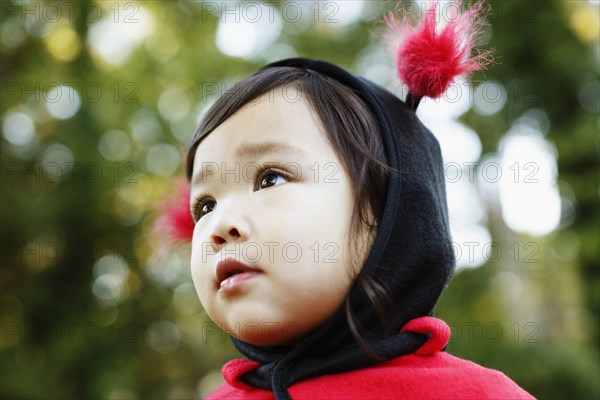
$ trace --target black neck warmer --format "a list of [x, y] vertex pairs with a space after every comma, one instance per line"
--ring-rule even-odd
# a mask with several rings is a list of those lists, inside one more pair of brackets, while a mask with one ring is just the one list
[[412, 319], [432, 314], [435, 303], [451, 275], [454, 265], [453, 251], [450, 238], [442, 160], [438, 142], [407, 104], [385, 89], [330, 63], [311, 59], [293, 58], [266, 65], [263, 69], [284, 66], [298, 67], [328, 76], [344, 84], [359, 94], [371, 109], [380, 125], [389, 165], [400, 173], [390, 175], [384, 211], [373, 245], [363, 268], [367, 273], [386, 285], [393, 298], [394, 312], [388, 325], [383, 327], [361, 288], [353, 287], [349, 293], [351, 306], [359, 323], [365, 330], [365, 338], [371, 347], [381, 358], [377, 360], [369, 356], [355, 340], [346, 321], [344, 306], [337, 310], [317, 331], [295, 347], [266, 347], [254, 345], [232, 338], [237, 349], [248, 358], [261, 364], [259, 368], [242, 376], [242, 380], [253, 386], [273, 390], [276, 399], [290, 399], [288, 387], [298, 381], [321, 375], [358, 369], [413, 352], [425, 342], [426, 336], [410, 332], [400, 333], [401, 328]]

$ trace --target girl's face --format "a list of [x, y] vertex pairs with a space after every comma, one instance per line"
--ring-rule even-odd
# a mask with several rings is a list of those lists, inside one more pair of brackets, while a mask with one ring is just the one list
[[[354, 201], [351, 181], [300, 91], [287, 88], [266, 94], [242, 107], [203, 140], [196, 151], [191, 188], [191, 204], [196, 224], [193, 237], [191, 262], [192, 276], [199, 297], [207, 313], [218, 326], [241, 340], [258, 345], [279, 345], [295, 343], [316, 328], [342, 304], [356, 272], [352, 270], [347, 240]], [[232, 259], [244, 265], [228, 264]], [[358, 249], [363, 257], [367, 249]]]

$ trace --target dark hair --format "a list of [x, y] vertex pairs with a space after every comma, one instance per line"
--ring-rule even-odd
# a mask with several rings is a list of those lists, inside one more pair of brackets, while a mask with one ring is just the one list
[[[305, 95], [313, 111], [319, 118], [328, 140], [350, 178], [355, 196], [355, 202], [351, 219], [349, 240], [350, 244], [355, 244], [360, 232], [366, 227], [368, 233], [369, 241], [367, 249], [371, 246], [374, 235], [381, 220], [386, 198], [388, 179], [391, 169], [387, 163], [380, 127], [374, 115], [359, 94], [340, 82], [317, 72], [295, 67], [277, 67], [260, 70], [248, 78], [237, 83], [220, 97], [207, 111], [193, 137], [187, 155], [187, 178], [191, 180], [196, 150], [204, 137], [211, 132], [244, 105], [271, 91], [295, 87], [301, 95]], [[354, 287], [360, 287], [369, 299], [384, 325], [391, 311], [391, 302], [383, 284], [361, 271], [354, 278]], [[355, 338], [369, 354], [374, 355], [360, 334], [360, 327], [354, 319], [348, 296], [345, 301], [347, 321]], [[357, 267], [365, 261], [356, 257], [350, 257], [358, 263], [351, 271], [357, 271]], [[351, 250], [359, 247], [350, 245]]]

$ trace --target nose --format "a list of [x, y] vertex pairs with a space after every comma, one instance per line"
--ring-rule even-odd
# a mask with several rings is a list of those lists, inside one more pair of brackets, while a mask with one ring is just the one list
[[218, 247], [228, 242], [241, 242], [246, 241], [249, 237], [251, 232], [250, 223], [244, 213], [244, 211], [237, 207], [233, 207], [233, 203], [231, 206], [226, 208], [221, 207], [221, 210], [215, 210], [217, 215], [214, 215], [215, 223], [210, 234], [210, 241], [213, 246]]
[[234, 227], [231, 227], [226, 233], [222, 233], [214, 234], [211, 237], [212, 242], [216, 243], [217, 244], [221, 244], [225, 243], [229, 241], [234, 241], [241, 237], [241, 235], [239, 232], [238, 228]]

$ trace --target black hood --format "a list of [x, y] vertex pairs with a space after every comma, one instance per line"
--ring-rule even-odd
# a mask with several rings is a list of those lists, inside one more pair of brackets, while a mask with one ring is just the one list
[[388, 164], [400, 173], [390, 175], [384, 211], [374, 242], [363, 268], [366, 273], [386, 285], [394, 303], [394, 312], [388, 325], [382, 326], [366, 295], [360, 288], [354, 287], [349, 294], [351, 307], [359, 323], [365, 330], [365, 338], [373, 350], [380, 356], [379, 360], [373, 358], [356, 342], [346, 321], [345, 310], [342, 306], [317, 331], [295, 347], [266, 347], [253, 345], [233, 338], [235, 347], [249, 359], [260, 363], [261, 367], [242, 376], [242, 380], [254, 386], [272, 390], [277, 399], [289, 399], [288, 387], [298, 381], [316, 376], [361, 368], [413, 352], [426, 341], [425, 335], [410, 332], [400, 333], [401, 328], [412, 319], [433, 314], [434, 307], [454, 268], [454, 258], [449, 228], [442, 158], [438, 142], [429, 130], [420, 122], [415, 113], [407, 104], [385, 89], [361, 77], [356, 76], [333, 64], [312, 59], [292, 58], [265, 65], [262, 69], [284, 66], [312, 70], [341, 82], [358, 93], [372, 110], [381, 128]]

